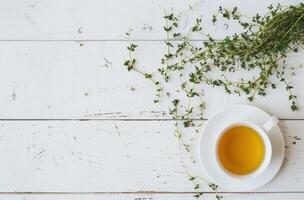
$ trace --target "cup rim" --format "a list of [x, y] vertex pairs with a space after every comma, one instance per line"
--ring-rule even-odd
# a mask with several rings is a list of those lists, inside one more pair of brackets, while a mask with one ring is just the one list
[[[263, 128], [251, 122], [243, 121], [241, 122], [236, 122], [229, 125], [222, 129], [216, 140], [215, 150], [215, 154], [216, 162], [218, 166], [221, 170], [223, 172], [227, 175], [233, 178], [242, 179], [247, 179], [256, 177], [260, 175], [269, 166], [272, 156], [272, 146], [269, 137], [266, 132]], [[218, 146], [221, 139], [225, 132], [230, 129], [237, 126], [241, 126], [241, 125], [254, 129], [260, 136], [262, 139], [264, 143], [265, 149], [265, 153], [263, 161], [258, 168], [254, 171], [248, 174], [244, 175], [240, 175], [230, 172], [224, 167], [219, 159], [218, 150]]]

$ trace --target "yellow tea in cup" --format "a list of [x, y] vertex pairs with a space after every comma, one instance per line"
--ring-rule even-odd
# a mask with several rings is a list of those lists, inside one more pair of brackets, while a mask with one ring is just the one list
[[220, 139], [217, 147], [218, 149], [218, 157], [221, 164], [228, 172], [238, 175], [246, 175], [251, 173], [258, 169], [262, 163], [264, 159], [265, 153], [265, 148], [263, 140], [257, 131], [249, 127], [240, 125], [241, 126], [236, 126], [231, 128], [224, 132]]

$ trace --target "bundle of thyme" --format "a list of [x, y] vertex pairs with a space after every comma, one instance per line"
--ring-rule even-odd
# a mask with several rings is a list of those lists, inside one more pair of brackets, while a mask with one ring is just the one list
[[[178, 73], [181, 80], [183, 80], [178, 91], [184, 93], [188, 99], [186, 105], [181, 105], [180, 99], [174, 98], [168, 112], [176, 119], [175, 135], [179, 141], [179, 146], [184, 148], [185, 152], [190, 152], [190, 145], [186, 143], [181, 133], [180, 126], [181, 122], [184, 128], [196, 125], [191, 116], [194, 110], [199, 110], [199, 119], [203, 120], [203, 112], [205, 108], [205, 104], [203, 100], [202, 85], [206, 84], [215, 87], [223, 87], [226, 94], [232, 94], [245, 95], [249, 101], [253, 101], [257, 95], [265, 96], [268, 88], [277, 89], [277, 84], [272, 81], [272, 77], [276, 77], [283, 85], [288, 94], [291, 109], [295, 111], [299, 109], [296, 103], [297, 96], [293, 94], [293, 87], [286, 77], [287, 70], [293, 70], [286, 65], [286, 57], [291, 52], [296, 52], [304, 46], [304, 4], [300, 3], [299, 5], [286, 7], [279, 4], [276, 6], [269, 5], [269, 12], [263, 16], [257, 14], [251, 18], [241, 15], [236, 7], [230, 10], [220, 7], [217, 13], [212, 16], [212, 21], [215, 26], [219, 19], [233, 20], [237, 22], [242, 29], [241, 33], [226, 37], [222, 40], [216, 40], [210, 35], [203, 32], [202, 23], [202, 18], [200, 17], [195, 20], [187, 33], [182, 33], [179, 29], [180, 18], [178, 14], [165, 12], [164, 18], [165, 22], [164, 30], [166, 37], [165, 43], [166, 47], [166, 51], [161, 61], [161, 66], [156, 70], [163, 78], [160, 80], [156, 80], [157, 74], [142, 72], [138, 66], [134, 55], [137, 45], [131, 42], [127, 48], [129, 52], [129, 57], [123, 62], [129, 71], [135, 71], [141, 74], [155, 85], [156, 91], [155, 103], [159, 102], [161, 96], [168, 97], [171, 91], [164, 92], [161, 85], [165, 84], [171, 80], [174, 74]], [[200, 186], [195, 180], [199, 178], [191, 174], [186, 170], [190, 181], [193, 182], [196, 193], [195, 197], [199, 198], [202, 194], [199, 190]], [[198, 45], [190, 40], [191, 35], [195, 33], [201, 34], [205, 39]], [[235, 80], [230, 77], [237, 72], [253, 74], [249, 79], [242, 78]], [[210, 188], [217, 192], [218, 186], [207, 181]], [[193, 98], [197, 98], [199, 103], [196, 105], [193, 104]], [[220, 199], [223, 197], [216, 193], [216, 198]], [[196, 128], [196, 133], [200, 133], [200, 128]], [[214, 72], [220, 75], [214, 77]], [[200, 127], [201, 123], [197, 125]]]

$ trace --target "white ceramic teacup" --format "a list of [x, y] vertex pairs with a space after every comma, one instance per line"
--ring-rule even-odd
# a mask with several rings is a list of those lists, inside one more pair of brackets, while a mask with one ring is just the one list
[[[222, 171], [222, 172], [231, 177], [239, 179], [248, 179], [256, 177], [262, 173], [268, 166], [271, 160], [272, 156], [272, 146], [269, 138], [267, 134], [278, 122], [279, 121], [277, 117], [273, 116], [268, 120], [267, 120], [263, 126], [261, 127], [253, 123], [249, 122], [241, 122], [233, 123], [228, 125], [222, 130], [217, 139], [217, 141], [215, 147], [215, 155], [218, 166]], [[226, 131], [237, 126], [245, 126], [250, 128], [256, 131], [260, 136], [264, 143], [265, 151], [264, 155], [264, 159], [258, 168], [258, 169], [251, 173], [244, 175], [237, 175], [232, 173], [228, 171], [223, 167], [219, 158], [218, 152], [218, 148], [219, 142]]]

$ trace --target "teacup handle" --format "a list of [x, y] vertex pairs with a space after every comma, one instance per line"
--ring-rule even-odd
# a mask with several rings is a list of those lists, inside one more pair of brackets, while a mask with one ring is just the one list
[[279, 122], [279, 120], [276, 116], [272, 116], [271, 118], [267, 120], [265, 124], [262, 126], [265, 131], [268, 132]]

